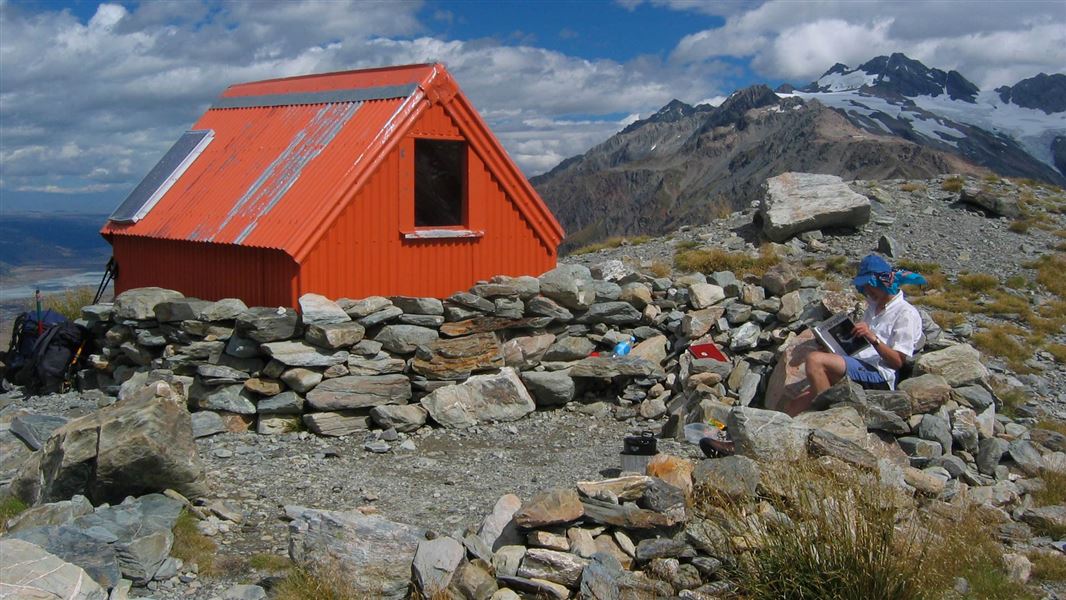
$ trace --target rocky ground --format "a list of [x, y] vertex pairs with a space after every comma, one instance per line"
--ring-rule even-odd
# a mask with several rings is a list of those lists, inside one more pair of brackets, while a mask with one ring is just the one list
[[[822, 261], [835, 256], [847, 258], [847, 275], [829, 275], [845, 286], [850, 285], [850, 275], [863, 255], [885, 249], [882, 237], [890, 238], [894, 252], [889, 261], [907, 260], [938, 265], [951, 279], [962, 273], [989, 273], [1002, 280], [1020, 274], [1032, 282], [1033, 272], [1024, 265], [1059, 248], [1064, 239], [1055, 234], [1066, 229], [1066, 216], [1059, 211], [1036, 210], [1030, 221], [1042, 223], [1023, 232], [1010, 230], [1015, 218], [995, 214], [977, 205], [961, 201], [959, 192], [943, 190], [944, 182], [953, 177], [947, 176], [929, 180], [890, 180], [849, 182], [853, 190], [871, 199], [871, 222], [857, 229], [825, 229], [815, 243], [806, 243], [801, 235], [788, 242], [792, 262]], [[756, 206], [703, 226], [686, 227], [671, 236], [565, 257], [561, 261], [589, 266], [609, 260], [621, 260], [629, 264], [671, 264], [679, 246], [697, 244], [701, 247], [753, 252], [763, 241], [760, 228], [752, 223], [758, 211]], [[1034, 364], [1037, 374], [1024, 374], [1019, 378], [1042, 394], [1046, 410], [1061, 419], [1066, 419], [1066, 371], [1060, 363], [1045, 359]], [[1016, 198], [1027, 193], [1035, 202], [1062, 201], [1061, 193], [1002, 180], [994, 184], [967, 178], [970, 186], [991, 185], [999, 195]], [[990, 356], [989, 368], [1005, 374], [1008, 370], [1002, 361]], [[1063, 344], [1066, 333], [1061, 331], [1053, 338]], [[983, 324], [987, 319], [970, 317], [971, 324]]]
[[[257, 555], [288, 555], [290, 522], [296, 506], [339, 511], [355, 510], [462, 539], [464, 530], [477, 526], [504, 494], [511, 493], [526, 501], [545, 488], [571, 488], [579, 481], [597, 480], [618, 475], [623, 437], [647, 428], [658, 432], [668, 421], [664, 413], [649, 419], [638, 418], [635, 410], [619, 410], [617, 397], [606, 393], [601, 397], [590, 394], [561, 408], [541, 409], [511, 423], [481, 423], [466, 429], [420, 428], [409, 434], [378, 430], [357, 432], [340, 437], [320, 437], [305, 431], [263, 436], [252, 432], [223, 432], [196, 439], [195, 445], [204, 467], [204, 480], [215, 515], [201, 522], [198, 528], [219, 544], [219, 563], [227, 565], [217, 577], [197, 577], [188, 564], [179, 569], [182, 576], [133, 588], [130, 596], [162, 600], [222, 598], [235, 584], [260, 583], [271, 572], [249, 568], [248, 560]], [[1030, 227], [1025, 233], [1010, 230], [1012, 219], [991, 216], [987, 211], [959, 201], [959, 194], [942, 190], [942, 180], [854, 182], [851, 188], [873, 199], [872, 221], [857, 231], [828, 229], [792, 239], [777, 250], [798, 266], [840, 255], [853, 262], [874, 249], [891, 250], [895, 258], [936, 263], [950, 278], [964, 272], [988, 272], [1004, 279], [1015, 274], [1033, 277], [1023, 264], [1049, 252], [1062, 242], [1054, 233], [1066, 227], [1062, 214], [1052, 211], [1038, 211], [1048, 228]], [[669, 265], [680, 245], [754, 252], [759, 241], [750, 211], [705, 226], [685, 228], [671, 237], [563, 258], [564, 263], [593, 265], [616, 259], [632, 266]], [[989, 359], [988, 367], [1000, 377], [1032, 391], [1029, 408], [1035, 416], [1066, 417], [1066, 372], [1050, 355], [1032, 358], [1033, 373], [1015, 376], [1001, 360]], [[92, 413], [113, 400], [99, 392], [27, 397], [19, 390], [0, 395], [0, 417], [23, 411], [74, 418]], [[1007, 481], [1005, 466], [998, 472], [975, 473], [970, 483], [1017, 500], [1023, 491]], [[703, 457], [694, 445], [670, 439], [659, 440], [659, 451], [689, 459]], [[1021, 419], [1025, 426], [1002, 418], [996, 431], [1013, 441], [1036, 419]], [[943, 481], [907, 481], [912, 486], [926, 485], [944, 495]], [[1051, 598], [1064, 591], [1051, 586], [1045, 589]], [[981, 325], [983, 315], [970, 318], [971, 323]], [[947, 482], [959, 486], [955, 474]], [[1061, 330], [1052, 339], [1063, 341]]]

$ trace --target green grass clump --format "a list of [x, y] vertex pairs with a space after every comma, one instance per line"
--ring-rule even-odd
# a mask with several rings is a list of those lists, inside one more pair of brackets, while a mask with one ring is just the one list
[[945, 180], [941, 185], [941, 189], [945, 191], [956, 193], [960, 192], [964, 186], [964, 181], [959, 177], [952, 177]]
[[276, 585], [271, 596], [274, 600], [368, 600], [374, 596], [357, 591], [337, 567], [315, 567], [295, 566], [290, 569], [286, 578]]
[[[95, 289], [91, 287], [79, 287], [52, 294], [42, 295], [42, 310], [51, 310], [64, 316], [69, 320], [81, 319], [81, 309], [85, 306], [91, 305], [95, 294]], [[24, 305], [24, 310], [36, 310], [35, 300], [31, 298]]]
[[626, 245], [637, 245], [646, 243], [651, 239], [650, 236], [642, 235], [629, 238], [623, 237], [612, 237], [600, 242], [595, 243], [584, 246], [573, 251], [571, 255], [579, 255], [593, 253], [603, 250], [617, 248]]
[[720, 271], [731, 271], [740, 276], [748, 274], [762, 275], [770, 268], [780, 262], [780, 258], [775, 254], [769, 246], [763, 246], [756, 258], [744, 253], [732, 253], [719, 249], [700, 250], [694, 249], [676, 253], [674, 257], [674, 267], [684, 272], [700, 272], [708, 274]]
[[1011, 223], [1008, 227], [1009, 231], [1022, 234], [1027, 233], [1032, 223], [1029, 219], [1019, 219], [1011, 222]]
[[282, 571], [286, 571], [292, 567], [292, 561], [286, 556], [268, 553], [257, 553], [249, 557], [247, 561], [248, 566], [256, 570], [273, 572]]
[[930, 314], [934, 321], [944, 329], [951, 329], [965, 322], [965, 317], [957, 312], [935, 311]]
[[[1044, 488], [1033, 492], [1032, 496], [1034, 503], [1038, 506], [1054, 506], [1066, 503], [1066, 475], [1049, 469], [1042, 470], [1041, 476], [1044, 481]], [[1060, 539], [1066, 535], [1066, 531], [1049, 531], [1048, 533], [1056, 533], [1056, 539]]]
[[1005, 280], [1004, 283], [1005, 286], [1012, 289], [1021, 289], [1026, 287], [1028, 282], [1026, 278], [1022, 275], [1013, 275]]
[[965, 273], [958, 276], [957, 281], [958, 285], [971, 292], [982, 292], [990, 290], [998, 286], [999, 282], [997, 278], [989, 274], [981, 273], [972, 273], [974, 274]]
[[655, 277], [668, 277], [672, 272], [672, 267], [667, 263], [660, 260], [654, 260], [647, 268], [648, 273]]
[[198, 573], [205, 576], [210, 576], [216, 573], [217, 544], [212, 540], [198, 531], [196, 526], [198, 521], [196, 517], [187, 511], [183, 511], [179, 516], [173, 528], [174, 541], [171, 551], [171, 555], [182, 560], [186, 564], [194, 563], [198, 565]]
[[974, 510], [923, 514], [909, 508], [894, 491], [879, 485], [874, 476], [842, 466], [838, 461], [809, 461], [778, 466], [766, 465], [758, 503], [730, 499], [699, 485], [693, 496], [693, 509], [717, 528], [723, 545], [733, 555], [726, 568], [731, 580], [739, 584], [739, 597], [755, 600], [787, 598], [911, 600], [941, 599], [951, 591], [956, 577], [966, 577], [976, 598], [1030, 598], [1023, 587], [1011, 581], [1002, 567], [1002, 549], [987, 526], [987, 517]]
[[1066, 363], [1066, 345], [1062, 344], [1049, 344], [1045, 346], [1045, 350], [1052, 354], [1057, 362], [1062, 363]]
[[0, 500], [0, 534], [4, 533], [7, 527], [6, 522], [26, 510], [29, 506], [24, 502], [18, 498], [13, 496], [8, 496]]
[[1052, 582], [1061, 582], [1066, 581], [1066, 556], [1059, 552], [1035, 551], [1027, 555], [1033, 566], [1032, 573], [1032, 577], [1037, 580]]
[[997, 356], [1005, 360], [1012, 369], [1019, 372], [1027, 372], [1028, 368], [1022, 363], [1032, 357], [1035, 350], [1026, 339], [1022, 330], [1014, 325], [1002, 324], [1004, 325], [994, 325], [973, 335], [974, 345], [983, 352]]

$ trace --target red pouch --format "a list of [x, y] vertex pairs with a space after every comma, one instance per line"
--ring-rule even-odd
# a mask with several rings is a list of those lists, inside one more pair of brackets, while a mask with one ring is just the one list
[[689, 346], [689, 351], [695, 358], [700, 359], [710, 358], [722, 362], [728, 362], [728, 360], [725, 356], [714, 343], [707, 343], [703, 344], [698, 344]]

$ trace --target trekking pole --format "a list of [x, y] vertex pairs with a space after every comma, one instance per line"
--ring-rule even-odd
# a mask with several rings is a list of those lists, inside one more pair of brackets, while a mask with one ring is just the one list
[[37, 332], [39, 337], [43, 331], [42, 312], [42, 301], [40, 291], [38, 288], [35, 292], [36, 309], [37, 321]]

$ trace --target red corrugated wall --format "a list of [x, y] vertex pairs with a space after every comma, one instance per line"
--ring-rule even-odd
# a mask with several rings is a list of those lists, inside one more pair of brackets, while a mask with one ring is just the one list
[[123, 236], [112, 236], [113, 253], [119, 269], [115, 282], [116, 294], [132, 288], [155, 286], [178, 290], [187, 296], [210, 300], [232, 297], [239, 298], [250, 306], [295, 306], [297, 298], [297, 264], [282, 251], [229, 245]]
[[415, 138], [463, 139], [459, 130], [439, 104], [428, 109], [394, 150], [387, 155], [377, 170], [332, 224], [301, 266], [298, 287], [300, 293], [314, 292], [333, 298], [343, 297], [358, 298], [370, 295], [410, 295], [444, 297], [494, 275], [536, 275], [556, 265], [555, 249], [545, 246], [473, 149], [468, 152], [468, 229], [485, 232], [481, 238], [404, 240], [402, 232], [413, 228], [413, 147]]

